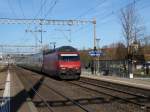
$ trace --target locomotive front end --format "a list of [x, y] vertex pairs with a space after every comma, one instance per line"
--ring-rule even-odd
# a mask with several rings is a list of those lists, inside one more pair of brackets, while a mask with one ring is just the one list
[[80, 56], [79, 55], [77, 52], [68, 53], [64, 52], [66, 53], [59, 53], [59, 77], [62, 79], [78, 79], [80, 78], [81, 70]]

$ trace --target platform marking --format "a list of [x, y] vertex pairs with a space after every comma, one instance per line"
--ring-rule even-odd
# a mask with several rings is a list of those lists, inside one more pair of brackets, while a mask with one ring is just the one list
[[5, 89], [3, 95], [3, 97], [1, 105], [1, 111], [4, 112], [10, 112], [10, 72], [8, 68], [7, 75], [5, 86]]

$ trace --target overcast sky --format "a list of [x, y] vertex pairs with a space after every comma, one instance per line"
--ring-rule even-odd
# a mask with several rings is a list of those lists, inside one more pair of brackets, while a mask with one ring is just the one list
[[[96, 17], [97, 25], [96, 31], [97, 33], [97, 38], [101, 38], [100, 46], [106, 45], [120, 41], [124, 41], [123, 40], [119, 18], [120, 9], [125, 7], [128, 4], [133, 3], [133, 0], [0, 0], [0, 18], [20, 18], [24, 19], [35, 18], [58, 19], [86, 19], [90, 20]], [[93, 27], [91, 23], [86, 25], [64, 26], [43, 26], [44, 33], [43, 34], [43, 44], [48, 44], [51, 42], [56, 42], [56, 46], [67, 45], [72, 45], [80, 49], [85, 48], [93, 48]], [[36, 43], [40, 44], [40, 33], [25, 32], [25, 30], [36, 30], [40, 29], [40, 25], [25, 25], [21, 24], [17, 25], [5, 24], [0, 24], [0, 43], [2, 44], [21, 45], [19, 44], [26, 45], [35, 45], [35, 39], [38, 38]], [[138, 2], [136, 2], [136, 8], [142, 24], [144, 24], [146, 27], [145, 35], [150, 35], [150, 13], [149, 15], [150, 7], [150, 0], [134, 0]]]

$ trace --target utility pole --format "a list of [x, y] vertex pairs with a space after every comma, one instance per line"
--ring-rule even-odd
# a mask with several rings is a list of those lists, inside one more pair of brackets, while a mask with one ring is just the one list
[[[39, 25], [41, 25], [41, 29], [37, 30], [24, 30], [27, 32], [35, 33], [40, 32], [41, 34], [41, 38], [39, 42], [41, 43], [41, 47], [42, 46], [43, 40], [43, 32], [47, 32], [43, 30], [42, 29], [42, 24]], [[38, 46], [37, 41], [37, 37], [34, 38], [36, 38], [35, 42], [36, 41], [35, 43], [37, 47]]]
[[[96, 42], [98, 51], [100, 54], [100, 47], [99, 42], [100, 44], [100, 38], [96, 38]], [[97, 63], [98, 72], [100, 72], [100, 56], [98, 56], [98, 65]]]
[[56, 47], [56, 42], [50, 42], [50, 47], [52, 43], [53, 46], [53, 49], [57, 48]]
[[30, 33], [36, 32], [40, 32], [41, 34], [41, 38], [40, 42], [42, 45], [43, 39], [43, 32], [47, 32], [43, 30], [42, 31], [42, 26], [41, 24], [41, 29], [37, 30], [26, 30], [26, 32], [32, 32]]

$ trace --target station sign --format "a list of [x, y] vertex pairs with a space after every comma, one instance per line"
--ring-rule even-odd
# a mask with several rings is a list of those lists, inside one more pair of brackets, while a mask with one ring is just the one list
[[95, 57], [100, 56], [102, 56], [104, 53], [100, 51], [90, 51], [88, 54], [91, 56]]

